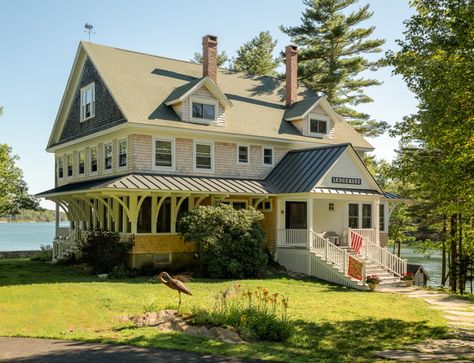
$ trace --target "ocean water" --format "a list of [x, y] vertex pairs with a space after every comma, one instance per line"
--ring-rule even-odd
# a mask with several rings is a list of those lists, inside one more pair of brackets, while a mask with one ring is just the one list
[[55, 223], [0, 223], [0, 251], [11, 251], [34, 250], [39, 250], [42, 245], [52, 245], [55, 232]]

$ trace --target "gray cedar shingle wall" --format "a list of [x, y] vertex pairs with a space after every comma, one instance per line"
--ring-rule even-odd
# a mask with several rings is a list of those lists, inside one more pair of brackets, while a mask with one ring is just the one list
[[[61, 135], [58, 144], [85, 136], [116, 125], [127, 121], [126, 120], [101, 78], [90, 59], [87, 59], [84, 65], [83, 71], [77, 88]], [[92, 118], [80, 123], [80, 89], [95, 81], [95, 116]]]

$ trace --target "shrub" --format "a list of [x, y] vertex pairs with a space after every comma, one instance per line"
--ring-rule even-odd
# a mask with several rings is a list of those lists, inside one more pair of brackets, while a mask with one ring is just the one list
[[368, 277], [367, 275], [365, 282], [368, 284], [380, 284], [381, 280], [377, 275], [369, 275]]
[[414, 277], [413, 273], [409, 272], [408, 272], [402, 276], [401, 280], [404, 281], [413, 281], [414, 279]]
[[266, 341], [285, 342], [290, 338], [293, 332], [292, 325], [287, 315], [288, 301], [288, 297], [284, 297], [277, 293], [270, 294], [269, 291], [263, 288], [258, 288], [254, 290], [241, 290], [239, 284], [219, 293], [215, 298], [214, 306], [208, 310], [201, 308], [193, 308], [193, 314], [190, 320], [192, 324], [199, 324], [215, 326], [231, 326], [238, 331], [242, 338], [247, 341]]
[[108, 276], [111, 279], [125, 279], [129, 278], [134, 277], [136, 276], [136, 272], [130, 269], [124, 264], [120, 264], [120, 265], [113, 267]]
[[32, 261], [40, 261], [47, 262], [52, 261], [52, 247], [49, 245], [41, 245], [41, 250], [30, 259]]
[[263, 219], [263, 214], [253, 209], [249, 210], [236, 210], [231, 206], [223, 204], [217, 206], [197, 207], [179, 220], [179, 232], [185, 241], [191, 241], [195, 243], [197, 256], [202, 273], [212, 278], [244, 278], [261, 276], [265, 270], [267, 263], [267, 256], [264, 250], [264, 233], [258, 222]]
[[86, 232], [84, 237], [79, 243], [79, 248], [81, 252], [83, 262], [90, 266], [94, 274], [110, 273], [116, 266], [126, 265], [127, 253], [134, 245], [134, 240], [133, 236], [127, 241], [120, 241], [120, 233], [102, 230], [96, 229], [98, 230], [90, 230]]

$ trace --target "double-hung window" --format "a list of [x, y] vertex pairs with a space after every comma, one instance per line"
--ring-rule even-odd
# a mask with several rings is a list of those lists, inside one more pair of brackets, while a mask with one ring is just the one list
[[315, 134], [327, 134], [327, 121], [318, 119], [310, 119], [310, 133]]
[[156, 139], [155, 142], [154, 165], [156, 169], [167, 169], [171, 170], [174, 169], [174, 140], [160, 139]]
[[370, 204], [362, 204], [362, 228], [366, 228], [368, 229], [372, 228], [372, 205]]
[[213, 144], [205, 142], [195, 142], [194, 147], [194, 165], [196, 170], [205, 171], [213, 171]]
[[112, 168], [112, 144], [110, 143], [104, 145], [104, 169], [107, 170], [111, 170]]
[[349, 205], [348, 222], [349, 228], [358, 229], [359, 227], [359, 204], [357, 203], [350, 203]]
[[83, 150], [79, 151], [78, 152], [78, 173], [79, 175], [83, 175], [85, 172], [85, 151]]
[[211, 104], [202, 102], [195, 100], [196, 101], [191, 101], [191, 116], [192, 120], [201, 121], [214, 121], [216, 118], [216, 109], [217, 105], [215, 104]]
[[123, 139], [118, 141], [119, 155], [118, 157], [119, 167], [126, 167], [127, 165], [127, 140], [125, 139]]
[[80, 117], [80, 121], [84, 121], [91, 118], [95, 116], [95, 84], [91, 83], [81, 89], [80, 100], [81, 104]]
[[62, 157], [58, 157], [57, 160], [57, 166], [58, 174], [58, 178], [63, 178], [64, 176], [64, 170], [63, 159]]
[[98, 159], [97, 154], [97, 147], [91, 147], [90, 150], [90, 169], [91, 173], [96, 173], [98, 169], [97, 162]]
[[66, 157], [67, 163], [67, 176], [70, 177], [73, 175], [73, 159], [72, 154], [68, 154]]
[[273, 148], [264, 147], [262, 153], [263, 165], [268, 166], [272, 166], [274, 161], [273, 154]]
[[238, 163], [244, 164], [248, 164], [249, 162], [249, 146], [245, 145], [238, 145], [238, 152], [237, 157]]

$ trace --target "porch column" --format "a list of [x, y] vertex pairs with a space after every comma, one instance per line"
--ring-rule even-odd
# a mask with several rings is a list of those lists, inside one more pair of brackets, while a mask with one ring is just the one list
[[379, 229], [379, 225], [380, 211], [379, 213], [380, 205], [380, 200], [378, 199], [374, 201], [373, 200], [372, 207], [373, 211], [372, 220], [372, 224], [374, 231], [375, 235], [375, 239], [374, 243], [376, 243], [378, 247], [379, 245], [380, 247]]
[[312, 196], [311, 196], [307, 198], [307, 246], [308, 250], [310, 250], [312, 245], [312, 241], [313, 221], [313, 202], [314, 200]]
[[171, 199], [171, 233], [176, 233], [176, 220], [177, 208], [176, 204], [177, 200], [176, 196], [172, 196]]

